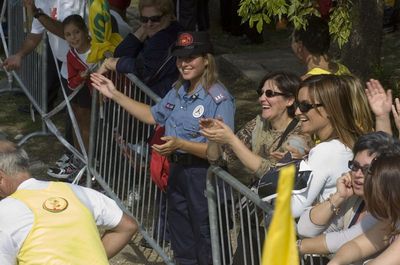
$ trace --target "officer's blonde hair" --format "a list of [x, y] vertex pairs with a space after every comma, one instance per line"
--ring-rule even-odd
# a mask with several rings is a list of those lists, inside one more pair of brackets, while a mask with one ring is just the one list
[[200, 81], [203, 87], [208, 90], [214, 84], [218, 81], [218, 75], [217, 68], [214, 56], [212, 54], [208, 53], [203, 57], [208, 61], [208, 63], [202, 76]]

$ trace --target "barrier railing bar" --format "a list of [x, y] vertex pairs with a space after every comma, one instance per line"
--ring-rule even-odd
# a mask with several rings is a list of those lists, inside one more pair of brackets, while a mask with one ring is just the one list
[[[215, 174], [212, 170], [207, 170], [206, 189], [206, 194], [208, 201], [209, 222], [210, 224], [210, 232], [211, 242], [219, 242], [218, 234], [218, 222], [217, 215], [218, 217], [217, 208], [217, 202], [215, 201], [216, 195], [216, 189], [213, 184], [213, 180], [215, 179], [214, 173]], [[221, 265], [221, 258], [220, 245], [215, 243], [211, 245], [212, 249], [212, 253], [213, 265]]]
[[[103, 181], [101, 177], [95, 170], [91, 169], [91, 174], [94, 176], [101, 186], [107, 193], [109, 195], [111, 199], [115, 200], [116, 202], [123, 211], [128, 214], [132, 217], [137, 221], [136, 217], [131, 214], [130, 212], [121, 201], [109, 187], [106, 182]], [[158, 244], [154, 241], [152, 237], [149, 236], [147, 232], [143, 229], [142, 225], [138, 222], [139, 226], [139, 231], [145, 239], [157, 253], [165, 262], [168, 265], [176, 265], [171, 260], [165, 253]]]
[[233, 188], [252, 201], [256, 206], [260, 208], [265, 212], [269, 212], [273, 210], [272, 206], [261, 200], [257, 194], [250, 190], [248, 188], [235, 178], [234, 178], [227, 172], [221, 168], [216, 166], [210, 166], [209, 170], [210, 170], [225, 182], [229, 184]]

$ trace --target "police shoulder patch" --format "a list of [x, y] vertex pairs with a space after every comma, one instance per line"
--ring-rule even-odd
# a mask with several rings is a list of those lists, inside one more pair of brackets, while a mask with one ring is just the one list
[[225, 87], [218, 83], [217, 83], [210, 87], [210, 88], [208, 91], [208, 92], [211, 96], [213, 98], [214, 102], [218, 104], [228, 99], [229, 98], [229, 94], [226, 89]]

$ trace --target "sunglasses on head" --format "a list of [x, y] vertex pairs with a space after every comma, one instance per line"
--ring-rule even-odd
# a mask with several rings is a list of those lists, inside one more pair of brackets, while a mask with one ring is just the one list
[[261, 90], [263, 89], [259, 89], [258, 91], [257, 89], [257, 93], [260, 98], [263, 94], [264, 95], [268, 98], [271, 98], [277, 96], [288, 96], [287, 94], [278, 92], [268, 89], [264, 91]]
[[370, 166], [370, 164], [362, 166], [356, 161], [352, 160], [351, 160], [349, 161], [348, 162], [348, 166], [351, 171], [356, 172], [359, 170], [361, 170], [361, 171], [365, 177], [369, 172]]
[[149, 21], [154, 22], [152, 23], [160, 22], [162, 17], [164, 16], [162, 15], [158, 15], [156, 16], [149, 16], [151, 17], [144, 16], [140, 16], [140, 21], [143, 23], [147, 23]]
[[324, 105], [319, 103], [317, 104], [313, 104], [305, 102], [299, 102], [298, 101], [297, 106], [302, 113], [306, 113], [312, 109], [315, 108], [323, 106]]

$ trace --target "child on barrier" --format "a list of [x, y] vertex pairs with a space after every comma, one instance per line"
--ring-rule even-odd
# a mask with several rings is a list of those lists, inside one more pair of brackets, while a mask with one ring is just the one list
[[208, 205], [204, 192], [206, 185], [206, 175], [209, 164], [206, 159], [207, 139], [199, 133], [199, 122], [202, 117], [221, 117], [232, 129], [234, 120], [234, 102], [233, 98], [217, 79], [215, 59], [212, 54], [212, 45], [206, 32], [182, 32], [172, 50], [172, 55], [177, 57], [176, 65], [181, 75], [174, 88], [158, 103], [152, 107], [131, 99], [118, 91], [110, 80], [97, 73], [91, 74], [91, 80], [94, 87], [107, 97], [113, 100], [127, 110], [131, 115], [145, 123], [165, 125], [165, 136], [161, 138], [166, 143], [159, 145], [155, 144], [151, 148], [163, 155], [168, 155], [170, 163], [169, 181], [167, 191], [168, 213], [168, 222], [170, 231], [171, 243], [175, 258], [179, 264], [212, 264], [210, 233], [208, 215]]
[[[82, 138], [85, 149], [88, 150], [89, 142], [91, 104], [90, 83], [88, 83], [90, 71], [94, 65], [86, 62], [86, 59], [90, 51], [91, 46], [89, 32], [85, 22], [80, 15], [70, 15], [62, 22], [64, 30], [64, 36], [70, 47], [70, 49], [67, 54], [68, 78], [68, 86], [70, 90], [80, 89], [78, 93], [72, 98], [71, 103], [72, 107]], [[48, 173], [50, 176], [58, 178], [67, 178], [76, 172], [78, 168], [75, 164], [79, 162], [70, 159], [74, 162], [68, 164], [66, 167], [54, 168], [49, 168]], [[76, 133], [74, 136], [74, 145], [79, 151], [79, 146]]]
[[367, 258], [374, 254], [379, 253], [377, 257], [367, 263], [370, 265], [378, 265], [383, 264], [388, 265], [400, 263], [400, 256], [399, 252], [400, 240], [399, 234], [400, 214], [399, 206], [400, 196], [399, 188], [400, 186], [400, 154], [382, 154], [374, 159], [371, 163], [370, 169], [368, 168], [364, 183], [364, 193], [366, 205], [372, 216], [380, 220], [375, 226], [358, 237], [342, 246], [338, 251], [334, 257], [328, 264], [331, 265], [337, 265], [352, 264], [357, 261]]
[[354, 159], [348, 162], [350, 171], [339, 178], [336, 185], [337, 189], [335, 193], [331, 194], [328, 200], [309, 209], [302, 214], [298, 222], [297, 229], [299, 235], [305, 237], [312, 237], [297, 241], [300, 254], [326, 254], [335, 253], [343, 244], [361, 234], [363, 229], [366, 230], [372, 227], [376, 222], [371, 220], [363, 223], [363, 227], [357, 227], [353, 225], [361, 222], [367, 215], [367, 209], [364, 202], [364, 185], [365, 177], [372, 161], [376, 157], [382, 154], [389, 153], [395, 153], [400, 155], [400, 142], [396, 139], [384, 132], [373, 132], [360, 136], [353, 148]]

